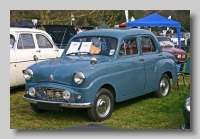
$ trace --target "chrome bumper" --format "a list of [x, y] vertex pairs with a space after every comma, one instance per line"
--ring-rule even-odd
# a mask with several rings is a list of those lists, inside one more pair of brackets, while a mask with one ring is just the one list
[[59, 107], [74, 108], [91, 108], [92, 106], [92, 104], [90, 103], [69, 103], [59, 102], [51, 101], [39, 100], [28, 98], [24, 95], [23, 98], [24, 100], [30, 103], [36, 104], [39, 103], [46, 103], [57, 104], [61, 106]]

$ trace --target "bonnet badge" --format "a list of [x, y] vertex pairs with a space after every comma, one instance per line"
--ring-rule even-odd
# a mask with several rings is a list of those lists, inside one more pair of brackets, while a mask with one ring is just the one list
[[49, 80], [52, 81], [53, 80], [53, 76], [52, 73], [49, 77]]

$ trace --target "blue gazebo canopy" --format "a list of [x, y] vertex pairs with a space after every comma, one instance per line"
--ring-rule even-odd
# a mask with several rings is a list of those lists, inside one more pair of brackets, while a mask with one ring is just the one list
[[137, 27], [141, 26], [139, 27], [175, 27], [177, 29], [178, 39], [178, 44], [181, 44], [180, 39], [180, 30], [181, 26], [180, 22], [178, 22], [174, 20], [169, 19], [160, 15], [156, 13], [154, 13], [152, 14], [147, 16], [136, 20], [131, 22], [127, 22], [127, 28]]

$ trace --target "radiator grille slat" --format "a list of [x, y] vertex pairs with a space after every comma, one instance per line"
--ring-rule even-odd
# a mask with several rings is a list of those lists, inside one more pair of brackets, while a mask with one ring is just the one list
[[54, 101], [65, 102], [67, 101], [63, 99], [62, 94], [62, 93], [64, 90], [52, 88], [37, 88], [36, 91], [36, 99], [40, 99], [45, 100]]

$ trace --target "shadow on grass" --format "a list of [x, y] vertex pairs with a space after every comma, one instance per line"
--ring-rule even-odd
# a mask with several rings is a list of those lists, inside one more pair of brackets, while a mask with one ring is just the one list
[[155, 98], [153, 94], [153, 92], [142, 96], [141, 96], [127, 100], [126, 100], [122, 102], [118, 102], [114, 104], [115, 106], [114, 107], [114, 111], [116, 111], [122, 108], [125, 108], [130, 106], [130, 105], [138, 103], [147, 99], [154, 98]]
[[21, 92], [25, 92], [25, 86], [17, 86], [19, 87], [11, 88], [10, 89], [10, 94], [15, 94]]

